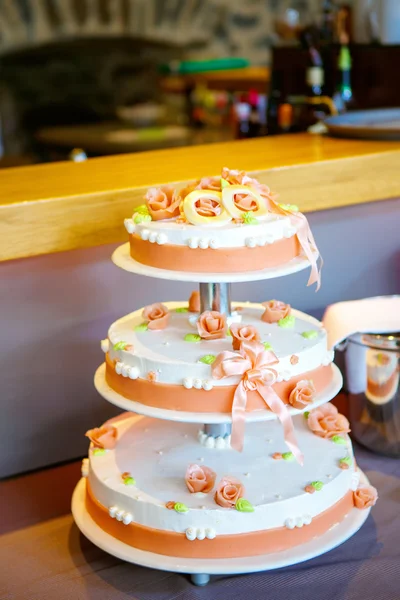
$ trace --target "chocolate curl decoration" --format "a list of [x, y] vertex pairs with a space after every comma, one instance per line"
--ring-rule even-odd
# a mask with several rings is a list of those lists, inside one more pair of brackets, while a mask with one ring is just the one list
[[285, 441], [299, 463], [303, 465], [303, 456], [297, 444], [292, 420], [287, 407], [271, 386], [277, 381], [277, 371], [270, 366], [279, 362], [275, 354], [271, 351], [266, 351], [262, 343], [242, 341], [239, 353], [227, 351], [220, 353], [212, 365], [212, 373], [214, 378], [218, 379], [239, 375], [243, 376], [235, 391], [232, 409], [232, 426], [231, 447], [242, 452], [244, 438], [247, 395], [248, 391], [257, 391], [271, 411], [275, 413], [283, 426]]

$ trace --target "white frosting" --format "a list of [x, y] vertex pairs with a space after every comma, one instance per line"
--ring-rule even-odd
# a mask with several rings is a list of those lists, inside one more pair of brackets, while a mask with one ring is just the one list
[[[199, 445], [197, 439], [197, 426], [135, 416], [131, 416], [122, 421], [114, 422], [119, 431], [117, 447], [102, 455], [94, 455], [90, 452], [90, 486], [97, 500], [108, 510], [111, 517], [124, 519], [126, 514], [131, 515], [134, 522], [157, 529], [186, 533], [189, 539], [200, 539], [198, 535], [207, 537], [218, 535], [235, 534], [293, 525], [297, 527], [309, 524], [313, 518], [334, 505], [354, 486], [354, 469], [342, 470], [339, 466], [340, 459], [346, 456], [353, 458], [350, 440], [342, 446], [314, 435], [308, 428], [303, 415], [294, 418], [297, 439], [305, 458], [303, 468], [295, 461], [275, 460], [270, 456], [275, 452], [286, 452], [281, 425], [276, 421], [247, 425], [245, 447], [243, 453], [222, 452], [218, 449]], [[220, 507], [213, 500], [214, 493], [190, 494], [184, 482], [185, 469], [189, 463], [205, 464], [216, 472], [218, 482], [226, 475], [237, 477], [246, 487], [245, 497], [254, 507], [254, 512], [246, 513]], [[165, 504], [170, 501], [183, 503], [190, 509], [185, 514], [166, 508]], [[312, 494], [306, 493], [304, 487], [314, 481], [322, 481], [323, 489]], [[135, 486], [125, 486], [121, 476], [122, 472], [130, 472], [137, 482]]]
[[[289, 218], [281, 215], [270, 214], [254, 225], [238, 224], [231, 221], [218, 227], [197, 226], [187, 223], [177, 223], [173, 220], [157, 221], [151, 221], [135, 224], [132, 219], [125, 219], [125, 227], [129, 233], [136, 233], [143, 240], [147, 240], [152, 243], [166, 243], [179, 246], [187, 246], [194, 249], [200, 248], [230, 248], [263, 246], [285, 238], [289, 238], [296, 234], [296, 228], [292, 226]], [[254, 240], [254, 244], [248, 240]]]
[[[111, 325], [108, 335], [110, 342], [109, 354], [111, 359], [116, 361], [116, 372], [125, 377], [145, 379], [150, 371], [156, 372], [158, 383], [180, 384], [187, 388], [210, 390], [216, 386], [234, 385], [239, 382], [240, 377], [233, 377], [217, 380], [212, 377], [212, 369], [210, 365], [198, 361], [207, 354], [217, 355], [221, 352], [232, 350], [232, 337], [210, 341], [202, 340], [196, 343], [184, 341], [185, 334], [197, 332], [193, 329], [197, 316], [190, 313], [176, 313], [175, 309], [188, 306], [183, 302], [165, 302], [171, 313], [168, 327], [159, 331], [134, 331], [143, 321], [141, 309], [122, 318]], [[292, 314], [295, 318], [294, 328], [284, 328], [261, 321], [261, 315], [265, 309], [262, 305], [253, 303], [234, 303], [234, 306], [242, 306], [244, 310], [238, 311], [242, 324], [251, 325], [257, 329], [263, 342], [269, 342], [280, 362], [274, 366], [278, 373], [278, 381], [286, 381], [293, 377], [331, 363], [333, 359], [333, 352], [327, 350], [327, 334], [318, 320], [293, 309]], [[114, 350], [114, 345], [122, 340], [133, 347], [129, 350]], [[314, 339], [306, 339], [301, 334], [313, 330], [318, 333]], [[299, 359], [296, 365], [291, 364], [290, 359], [294, 353]]]
[[89, 473], [89, 459], [87, 458], [82, 459], [81, 472], [82, 477], [88, 477]]

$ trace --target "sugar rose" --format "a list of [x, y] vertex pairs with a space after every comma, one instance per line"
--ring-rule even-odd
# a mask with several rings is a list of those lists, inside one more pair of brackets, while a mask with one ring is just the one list
[[169, 310], [166, 306], [161, 303], [155, 303], [144, 308], [142, 314], [143, 320], [148, 324], [148, 329], [153, 330], [158, 330], [165, 329], [168, 323], [170, 316]]
[[369, 508], [375, 505], [378, 498], [377, 490], [372, 486], [365, 486], [357, 489], [353, 494], [354, 504], [356, 508], [363, 509]]
[[85, 433], [85, 436], [88, 437], [95, 447], [105, 449], [112, 449], [116, 446], [118, 432], [116, 427], [109, 425], [103, 425], [102, 427], [89, 430]]
[[204, 189], [216, 191], [221, 191], [221, 178], [219, 177], [203, 177], [199, 182], [196, 187], [196, 189]]
[[202, 197], [197, 200], [194, 204], [194, 208], [198, 215], [209, 218], [219, 216], [221, 213], [221, 204], [215, 199], [206, 197]]
[[327, 403], [311, 411], [307, 419], [307, 423], [312, 432], [321, 437], [328, 439], [336, 435], [342, 435], [350, 432], [350, 427], [347, 418], [343, 415], [339, 414], [337, 409], [332, 403]]
[[232, 335], [232, 345], [234, 350], [239, 350], [241, 345], [242, 341], [260, 341], [260, 336], [256, 328], [250, 325], [232, 324], [230, 328], [230, 331]]
[[206, 466], [200, 466], [196, 464], [190, 464], [187, 469], [185, 477], [185, 482], [190, 492], [193, 493], [201, 492], [206, 493], [210, 492], [214, 486], [216, 477], [216, 474], [213, 470]]
[[198, 333], [202, 339], [208, 340], [224, 338], [226, 334], [226, 316], [216, 311], [204, 311], [199, 317], [197, 324]]
[[215, 502], [222, 507], [227, 508], [234, 508], [236, 503], [238, 499], [243, 497], [245, 493], [245, 489], [241, 482], [237, 479], [233, 477], [224, 477], [219, 483], [216, 490], [214, 498]]
[[289, 396], [289, 402], [294, 408], [301, 409], [305, 408], [306, 406], [314, 400], [316, 391], [312, 381], [308, 380], [301, 380], [296, 383]]
[[189, 312], [199, 313], [200, 311], [200, 295], [199, 291], [193, 291], [189, 299]]
[[179, 212], [180, 196], [172, 187], [166, 186], [158, 188], [150, 188], [147, 192], [145, 198], [149, 212], [153, 220], [161, 220], [174, 218], [179, 216]]
[[272, 300], [261, 303], [265, 308], [264, 312], [261, 317], [261, 320], [268, 323], [275, 323], [284, 318], [290, 315], [291, 309], [290, 305], [278, 300]]

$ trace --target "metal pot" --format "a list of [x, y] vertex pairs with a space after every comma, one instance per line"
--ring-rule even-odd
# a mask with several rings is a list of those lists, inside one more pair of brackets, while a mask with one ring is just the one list
[[344, 359], [344, 388], [349, 401], [349, 414], [353, 437], [361, 444], [376, 452], [391, 456], [400, 457], [400, 332], [388, 334], [354, 334], [336, 349], [343, 351]]

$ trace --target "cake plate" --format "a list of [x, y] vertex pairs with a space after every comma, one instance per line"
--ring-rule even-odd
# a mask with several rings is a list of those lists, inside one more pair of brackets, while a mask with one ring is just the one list
[[[94, 383], [96, 389], [103, 398], [122, 409], [149, 417], [159, 418], [158, 419], [192, 423], [219, 424], [232, 423], [232, 415], [229, 413], [220, 413], [188, 412], [162, 409], [145, 405], [126, 398], [119, 394], [108, 385], [105, 378], [105, 362], [97, 370], [95, 374]], [[342, 386], [342, 376], [340, 371], [336, 365], [332, 363], [333, 377], [329, 385], [321, 394], [317, 394], [315, 400], [302, 410], [288, 406], [289, 413], [293, 416], [312, 410], [334, 398], [339, 392]], [[246, 422], [257, 422], [277, 419], [277, 415], [270, 410], [249, 412], [246, 416]]]
[[[210, 575], [230, 575], [250, 573], [277, 569], [297, 564], [321, 555], [335, 548], [346, 541], [359, 530], [368, 517], [370, 509], [360, 510], [354, 507], [342, 522], [333, 527], [322, 536], [286, 551], [244, 558], [211, 559], [194, 559], [166, 556], [136, 549], [114, 538], [99, 527], [93, 520], [87, 511], [85, 503], [86, 487], [86, 479], [82, 478], [78, 483], [74, 491], [72, 499], [72, 512], [75, 522], [82, 533], [93, 543], [104, 551], [122, 560], [142, 566], [155, 569], [180, 573], [191, 574], [191, 580], [195, 585], [202, 586], [206, 585], [210, 579]], [[360, 470], [360, 481], [368, 486], [368, 481], [364, 473]]]
[[[233, 283], [257, 281], [267, 279], [271, 279], [292, 274], [310, 267], [310, 263], [306, 257], [301, 256], [291, 260], [282, 267], [268, 268], [261, 270], [230, 273], [193, 272], [175, 271], [148, 266], [138, 262], [130, 256], [130, 245], [129, 242], [115, 249], [111, 260], [119, 267], [129, 272], [146, 276], [173, 281], [191, 282], [200, 283], [210, 283], [214, 282], [225, 283]], [[317, 259], [319, 254], [315, 254]]]

